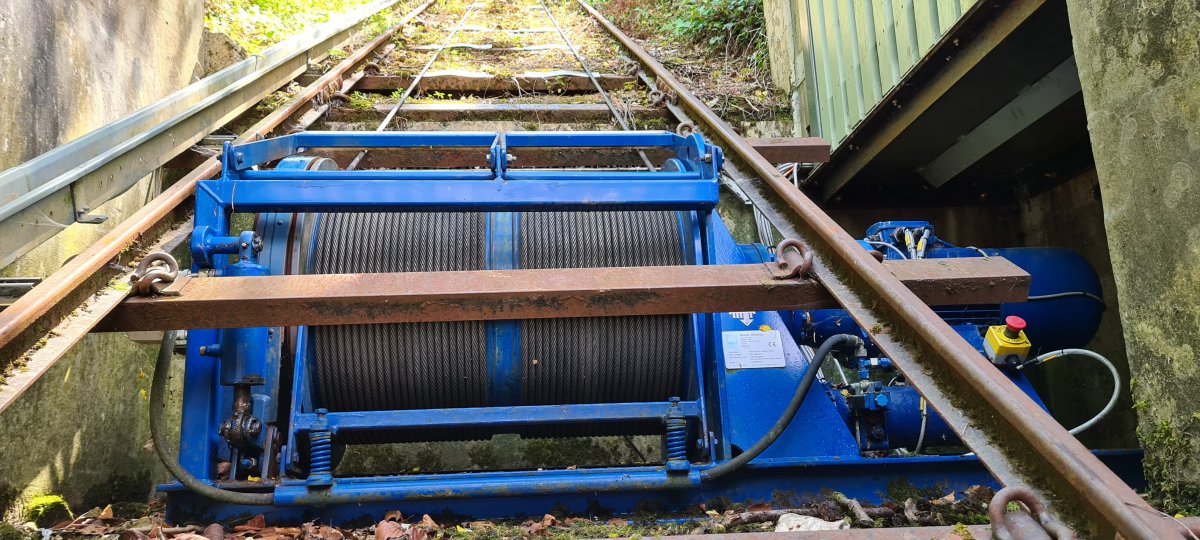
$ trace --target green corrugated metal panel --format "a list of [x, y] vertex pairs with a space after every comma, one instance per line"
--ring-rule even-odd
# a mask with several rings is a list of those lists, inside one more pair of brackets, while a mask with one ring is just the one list
[[806, 82], [808, 86], [810, 111], [816, 133], [832, 142], [836, 147], [862, 118], [899, 82], [905, 73], [917, 63], [977, 0], [797, 0], [803, 2], [812, 41], [809, 53]]

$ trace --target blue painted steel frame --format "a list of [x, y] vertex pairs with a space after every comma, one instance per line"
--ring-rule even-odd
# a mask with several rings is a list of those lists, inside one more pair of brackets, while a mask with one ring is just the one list
[[[193, 240], [194, 270], [211, 267], [220, 276], [229, 262], [221, 255], [237, 244], [228, 222], [232, 212], [261, 212], [260, 230], [273, 230], [263, 262], [275, 274], [283, 271], [289, 221], [308, 211], [489, 211], [487, 268], [516, 268], [515, 248], [522, 210], [672, 209], [680, 211], [681, 236], [689, 264], [759, 263], [771, 258], [765, 249], [737, 245], [714, 212], [721, 152], [695, 135], [684, 137], [665, 132], [583, 133], [518, 133], [308, 132], [225, 148], [223, 178], [199, 183]], [[691, 470], [671, 474], [663, 467], [626, 467], [563, 471], [492, 472], [334, 479], [332, 487], [316, 488], [294, 478], [261, 487], [275, 491], [277, 505], [270, 513], [343, 520], [365, 515], [379, 517], [372, 504], [389, 509], [402, 500], [409, 514], [449, 509], [442, 499], [457, 499], [453, 512], [484, 517], [510, 517], [540, 513], [558, 504], [578, 512], [599, 505], [621, 513], [652, 500], [674, 510], [720, 496], [739, 501], [767, 500], [783, 491], [807, 496], [832, 487], [866, 501], [878, 500], [887, 483], [900, 476], [923, 488], [939, 482], [955, 489], [989, 481], [985, 471], [971, 457], [863, 458], [836, 405], [839, 397], [830, 385], [820, 385], [806, 399], [797, 418], [774, 445], [744, 469], [715, 483], [700, 483], [698, 472], [732, 457], [758, 439], [781, 410], [811, 359], [791, 337], [811, 337], [785, 313], [693, 314], [688, 338], [689, 378], [684, 385], [697, 393], [679, 404], [683, 416], [693, 419]], [[313, 429], [359, 430], [663, 419], [670, 404], [661, 402], [517, 407], [520, 383], [493, 387], [488, 408], [316, 413], [310, 383], [306, 327], [297, 329], [289, 420], [281, 470], [299, 470], [298, 437]], [[199, 355], [198, 345], [217, 341], [221, 332], [203, 329], [190, 333], [180, 457], [184, 466], [202, 480], [213, 481], [217, 460], [229, 458], [216, 429], [231, 403], [231, 392], [218, 384], [219, 360]], [[412, 148], [431, 147], [488, 149], [489, 170], [308, 171], [309, 158], [288, 157], [316, 148]], [[593, 148], [672, 148], [677, 156], [656, 172], [509, 169], [507, 149], [532, 147]], [[721, 363], [721, 331], [764, 328], [784, 331], [786, 367], [780, 370], [728, 370]], [[517, 372], [518, 322], [488, 322], [489, 376]], [[172, 493], [170, 511], [219, 519], [263, 510], [198, 502], [194, 493]], [[297, 510], [293, 505], [334, 505], [320, 509]], [[911, 431], [912, 414], [906, 415], [902, 431]], [[258, 170], [281, 159], [275, 170]]]
[[[721, 151], [697, 135], [681, 136], [667, 132], [499, 133], [369, 133], [309, 132], [233, 146], [226, 144], [222, 179], [201, 182], [197, 192], [196, 226], [192, 241], [194, 269], [211, 268], [222, 276], [229, 262], [223, 255], [236, 250], [240, 241], [229, 228], [229, 215], [235, 212], [256, 212], [268, 219], [291, 220], [301, 212], [362, 210], [391, 211], [437, 210], [468, 211], [505, 210], [488, 215], [488, 268], [515, 268], [514, 238], [520, 222], [513, 211], [537, 209], [603, 209], [615, 207], [687, 210], [679, 213], [688, 261], [698, 265], [713, 261], [701, 251], [712, 231], [712, 210], [718, 201], [717, 172], [721, 165]], [[297, 436], [316, 428], [332, 430], [449, 425], [566, 423], [664, 418], [671, 404], [651, 403], [484, 408], [448, 411], [379, 411], [320, 413], [314, 410], [308, 371], [307, 330], [301, 327], [297, 332], [290, 420], [282, 468], [290, 471], [299, 461]], [[488, 148], [490, 170], [337, 171], [308, 169], [312, 159], [293, 155], [316, 148], [402, 148], [424, 147]], [[508, 168], [508, 148], [669, 148], [676, 154], [658, 171], [513, 170]], [[227, 456], [214, 429], [230, 401], [229, 390], [203, 378], [199, 368], [210, 363], [193, 350], [188, 364], [195, 366], [202, 390], [190, 390], [186, 440], [207, 442], [185, 459], [199, 478], [212, 479], [214, 458]], [[492, 350], [518, 347], [515, 322], [488, 323], [489, 371], [513, 372], [512, 354], [491, 354]], [[708, 432], [703, 383], [704, 373], [690, 373], [697, 397], [676, 405], [683, 416], [700, 420], [697, 432]], [[287, 258], [277, 236], [288, 229], [280, 221], [264, 262], [278, 274]], [[498, 406], [515, 404], [520, 388], [496, 387], [488, 402]], [[706, 336], [693, 331], [689, 355], [700, 369]], [[189, 422], [203, 405], [209, 411], [202, 422]], [[275, 170], [258, 170], [278, 160]]]

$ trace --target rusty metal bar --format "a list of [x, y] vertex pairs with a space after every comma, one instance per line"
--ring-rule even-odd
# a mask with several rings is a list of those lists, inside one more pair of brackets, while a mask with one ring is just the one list
[[858, 243], [751, 147], [743, 138], [677, 81], [668, 70], [583, 0], [576, 0], [644, 66], [677, 95], [680, 105], [705, 124], [707, 134], [725, 147], [727, 157], [742, 161], [759, 176], [740, 187], [786, 237], [799, 237], [816, 252], [815, 275], [897, 366], [1002, 484], [1033, 487], [1044, 500], [1053, 501], [1052, 511], [1097, 536], [1120, 534], [1127, 538], [1164, 538], [1179, 535], [1173, 524], [1163, 520], [1121, 479], [989, 363], [890, 273], [883, 270]]
[[746, 138], [747, 142], [769, 161], [776, 164], [783, 163], [824, 163], [829, 161], [830, 153], [830, 142], [820, 137], [772, 137], [770, 138]]
[[[442, 103], [406, 104], [400, 108], [399, 115], [410, 121], [424, 121], [435, 122], [497, 120], [534, 121], [541, 123], [606, 122], [610, 116], [610, 111], [605, 104], [556, 104], [514, 103], [480, 103], [451, 101]], [[331, 112], [329, 120], [342, 121], [361, 119], [365, 116], [373, 119], [378, 115], [387, 114], [393, 107], [388, 104], [379, 104], [367, 112], [342, 107]], [[641, 106], [631, 106], [629, 112], [639, 118], [665, 118], [668, 111]]]
[[[189, 201], [198, 181], [215, 177], [220, 171], [220, 162], [214, 158], [209, 158], [149, 203], [66, 263], [36, 287], [0, 313], [0, 365], [5, 365], [22, 354], [44, 334], [85, 299], [104, 287], [117, 272], [108, 266], [111, 261], [120, 261], [123, 255], [186, 217], [190, 212]], [[309, 102], [318, 96], [324, 96], [341, 77], [364, 62], [372, 51], [391, 40], [395, 32], [437, 1], [427, 0], [405, 15], [397, 24], [348, 57], [331, 70], [303, 89], [295, 98], [260, 121], [239, 137], [240, 142], [268, 135], [294, 115], [304, 110]]]
[[[171, 288], [178, 296], [130, 297], [97, 326], [96, 331], [113, 331], [483, 320], [681, 314], [749, 310], [784, 310], [835, 307], [836, 303], [819, 283], [805, 279], [775, 279], [776, 263], [709, 266], [501, 270], [362, 274], [291, 275], [258, 277], [184, 278]], [[996, 257], [886, 262], [880, 265], [894, 274], [920, 297], [934, 304], [995, 303], [1021, 301], [1027, 298], [1030, 275], [1006, 260]]]

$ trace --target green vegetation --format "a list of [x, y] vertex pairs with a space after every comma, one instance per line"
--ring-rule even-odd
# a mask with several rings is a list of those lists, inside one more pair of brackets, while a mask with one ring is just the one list
[[752, 65], [765, 67], [767, 60], [764, 11], [760, 0], [602, 0], [597, 2], [614, 22], [637, 37], [661, 35], [664, 31], [676, 40], [699, 45], [711, 51], [723, 51], [729, 55], [748, 57]]
[[1193, 441], [1200, 439], [1200, 412], [1175, 423], [1164, 420], [1156, 426], [1139, 427], [1140, 440], [1147, 450], [1143, 465], [1148, 487], [1147, 499], [1157, 508], [1171, 514], [1200, 515], [1200, 484], [1179, 477], [1172, 471], [1195, 471], [1200, 464], [1196, 451], [1196, 445]]
[[0, 540], [28, 540], [31, 536], [25, 532], [10, 524], [5, 522], [0, 522]]
[[30, 499], [25, 508], [25, 520], [33, 522], [43, 528], [51, 526], [60, 521], [72, 519], [73, 517], [65, 500], [60, 495], [44, 495]]
[[[334, 15], [344, 13], [370, 3], [373, 0], [205, 0], [205, 26], [211, 31], [226, 34], [250, 53], [254, 54], [308, 27], [326, 22]], [[375, 26], [386, 25], [382, 15], [375, 15], [367, 29], [374, 30]]]

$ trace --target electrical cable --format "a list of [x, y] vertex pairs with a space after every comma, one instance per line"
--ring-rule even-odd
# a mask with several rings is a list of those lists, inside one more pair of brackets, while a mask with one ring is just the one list
[[922, 395], [920, 401], [921, 421], [918, 439], [913, 451], [913, 454], [920, 454], [923, 446], [926, 433], [928, 414], [928, 407], [925, 399]]
[[877, 241], [865, 240], [867, 244], [878, 247], [881, 246], [886, 247], [890, 249], [900, 256], [901, 259], [908, 259], [908, 256], [901, 250], [890, 243]]
[[164, 399], [177, 331], [172, 330], [164, 332], [154, 369], [150, 394], [150, 429], [154, 448], [165, 468], [183, 485], [197, 494], [223, 503], [243, 505], [274, 505], [274, 493], [248, 493], [231, 491], [215, 487], [191, 475], [168, 450], [168, 444], [163, 432], [162, 419], [164, 407]]
[[1105, 417], [1115, 408], [1120, 393], [1120, 376], [1114, 365], [1105, 357], [1093, 351], [1082, 349], [1062, 349], [1043, 354], [1022, 365], [1018, 369], [1033, 365], [1039, 365], [1056, 358], [1070, 356], [1081, 356], [1091, 358], [1103, 364], [1110, 372], [1113, 382], [1113, 389], [1110, 399], [1104, 408], [1090, 419], [1076, 427], [1067, 431], [1071, 434], [1075, 435], [1089, 429]]
[[775, 423], [755, 444], [745, 451], [732, 459], [700, 473], [702, 481], [711, 481], [738, 469], [755, 458], [768, 448], [784, 431], [794, 418], [804, 400], [824, 362], [834, 348], [840, 346], [861, 346], [862, 340], [856, 336], [845, 334], [836, 334], [826, 339], [820, 346], [809, 363], [791, 401]]
[[1100, 304], [1104, 309], [1108, 308], [1105, 302], [1102, 298], [1095, 294], [1083, 291], [1067, 291], [1069, 292], [1064, 292], [1049, 294], [1028, 296], [1027, 301], [1038, 301], [1058, 299], [1078, 296], [1085, 297], [1093, 300]]

